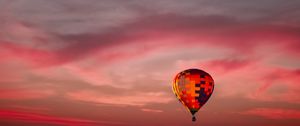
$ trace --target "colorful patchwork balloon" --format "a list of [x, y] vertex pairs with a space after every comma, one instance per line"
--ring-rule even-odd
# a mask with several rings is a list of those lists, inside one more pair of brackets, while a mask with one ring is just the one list
[[173, 82], [173, 91], [176, 96], [179, 100], [188, 110], [192, 115], [193, 116], [192, 121], [196, 121], [195, 114], [206, 102], [207, 102], [211, 95], [214, 89], [214, 81], [212, 77], [209, 74], [202, 70], [196, 69], [189, 69], [181, 72], [176, 75]]

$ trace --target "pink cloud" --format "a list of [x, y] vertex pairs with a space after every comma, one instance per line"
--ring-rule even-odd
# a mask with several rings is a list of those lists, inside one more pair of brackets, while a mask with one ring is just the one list
[[[149, 54], [149, 52], [154, 52], [157, 50], [154, 50], [159, 48], [164, 45], [162, 44], [161, 43], [159, 47], [157, 44], [157, 42], [152, 42], [155, 41], [162, 41], [159, 39], [151, 39], [154, 40], [150, 42], [146, 39], [144, 40], [140, 40], [142, 38], [136, 38], [139, 40], [133, 40], [135, 41], [130, 42], [130, 40], [126, 41], [119, 41], [121, 42], [117, 45], [111, 46], [107, 48], [102, 48], [104, 49], [98, 50], [94, 55], [96, 56], [93, 58], [99, 58], [98, 62], [105, 60], [105, 64], [115, 63], [119, 63], [123, 61], [134, 60], [140, 58]], [[140, 43], [138, 42], [143, 41]]]
[[90, 91], [80, 91], [78, 92], [73, 92], [67, 93], [67, 98], [74, 100], [76, 100], [94, 103], [107, 104], [113, 105], [130, 106], [142, 106], [153, 103], [157, 103], [164, 104], [169, 103], [169, 102], [174, 100], [174, 98], [172, 97], [170, 97], [163, 92], [140, 92], [134, 93], [131, 95], [108, 95], [96, 92]]
[[[13, 67], [12, 69], [11, 66], [2, 64], [0, 62], [0, 70], [1, 68], [0, 75], [0, 82], [4, 83], [3, 82], [9, 83], [7, 82], [20, 82], [25, 78], [22, 76], [24, 71], [14, 71]], [[22, 68], [16, 68], [17, 66], [16, 67], [15, 65], [15, 69], [19, 69], [19, 70]]]
[[[275, 69], [268, 71], [265, 75], [261, 77], [259, 81], [263, 82], [263, 84], [253, 93], [249, 95], [249, 98], [266, 101], [281, 101], [293, 103], [300, 103], [299, 93], [300, 87], [296, 84], [300, 81], [299, 77], [300, 75], [299, 70], [292, 70], [275, 68]], [[283, 88], [279, 86], [284, 86], [286, 89], [286, 91], [280, 93], [276, 92], [270, 92], [270, 89], [275, 88], [279, 88], [277, 89]]]
[[0, 119], [2, 119], [14, 121], [21, 121], [29, 123], [48, 124], [60, 125], [69, 126], [93, 126], [98, 125], [99, 122], [94, 121], [90, 120], [80, 119], [78, 118], [62, 117], [47, 115], [39, 114], [28, 112], [24, 112], [8, 110], [0, 110]]
[[[18, 42], [8, 42], [11, 44], [1, 44], [2, 50], [6, 50], [7, 57], [15, 57], [36, 65], [58, 65], [63, 63], [77, 61], [89, 57], [99, 58], [100, 56], [99, 62], [103, 61], [108, 62], [113, 60], [117, 62], [121, 59], [125, 60], [129, 58], [139, 57], [146, 54], [154, 48], [165, 46], [172, 47], [183, 46], [187, 43], [191, 45], [196, 45], [203, 44], [212, 45], [216, 47], [222, 47], [229, 48], [237, 52], [235, 53], [252, 54], [254, 49], [263, 45], [279, 45], [283, 52], [291, 53], [293, 55], [299, 55], [298, 51], [290, 51], [298, 49], [299, 45], [298, 43], [299, 39], [297, 32], [294, 27], [287, 26], [248, 24], [241, 22], [239, 22], [233, 18], [222, 16], [202, 16], [198, 17], [169, 14], [159, 15], [142, 18], [131, 23], [119, 27], [114, 30], [104, 33], [87, 34], [66, 36], [61, 36], [61, 38], [57, 38], [49, 33], [42, 33], [50, 35], [40, 35], [43, 36], [49, 36], [49, 40], [53, 41], [55, 49], [50, 49], [36, 48], [43, 42], [37, 42], [30, 46], [22, 44]], [[28, 38], [32, 38], [32, 36], [26, 34], [32, 34], [36, 32], [25, 32], [25, 37]], [[114, 50], [116, 47], [125, 51], [118, 51]], [[26, 27], [27, 30], [32, 27]], [[146, 44], [151, 42], [150, 46]], [[216, 22], [218, 25], [214, 26]], [[95, 52], [101, 52], [96, 54]]]
[[243, 112], [241, 112], [241, 114], [248, 115], [258, 116], [270, 119], [300, 119], [300, 112], [299, 110], [287, 109], [268, 108], [256, 108]]
[[[24, 64], [31, 66], [47, 66], [50, 64], [57, 63], [56, 56], [53, 52], [44, 50], [36, 49], [37, 48], [28, 47], [17, 44], [15, 44], [7, 42], [4, 42], [0, 43], [0, 49], [3, 50], [5, 57], [1, 57], [4, 58], [6, 60], [18, 60], [22, 62]], [[2, 58], [1, 60], [3, 60]]]
[[18, 18], [14, 17], [13, 13], [10, 13], [8, 8], [10, 8], [8, 5], [7, 10], [0, 12], [6, 17], [1, 20], [0, 21], [1, 22], [0, 27], [2, 28], [0, 31], [0, 48], [1, 52], [0, 56], [0, 61], [15, 61], [20, 62], [24, 65], [35, 66], [47, 66], [61, 63], [63, 59], [58, 59], [57, 54], [54, 54], [56, 50], [64, 47], [65, 43], [57, 36], [53, 34], [48, 32], [44, 29], [39, 28], [32, 24], [25, 22], [20, 21]]
[[104, 74], [103, 73], [102, 69], [96, 68], [90, 68], [88, 67], [86, 68], [76, 64], [70, 64], [68, 65], [64, 65], [63, 68], [70, 74], [74, 76], [80, 80], [88, 83], [92, 85], [110, 85], [114, 84], [112, 82], [113, 80], [108, 75]]
[[35, 99], [46, 98], [55, 95], [55, 92], [51, 90], [43, 89], [45, 90], [28, 89], [20, 89], [22, 88], [14, 89], [2, 89], [4, 88], [0, 89], [0, 99], [15, 100], [20, 100]]
[[237, 59], [215, 59], [217, 60], [208, 61], [203, 63], [199, 63], [199, 66], [202, 66], [209, 69], [213, 69], [210, 71], [213, 71], [224, 74], [224, 73], [229, 72], [234, 72], [236, 70], [246, 69], [243, 67], [247, 67], [252, 65], [256, 63], [255, 62], [251, 60]]
[[159, 113], [164, 112], [162, 110], [154, 109], [143, 108], [142, 110], [141, 108], [142, 111], [147, 112], [155, 113]]
[[266, 89], [267, 87], [271, 85], [268, 83], [273, 83], [277, 81], [277, 82], [281, 82], [290, 84], [291, 86], [295, 86], [298, 84], [296, 83], [300, 81], [299, 75], [300, 77], [300, 69], [296, 69], [292, 70], [285, 69], [275, 68], [266, 75], [262, 77], [262, 81], [265, 81], [267, 84], [262, 87], [262, 88], [258, 90], [261, 91], [267, 90]]

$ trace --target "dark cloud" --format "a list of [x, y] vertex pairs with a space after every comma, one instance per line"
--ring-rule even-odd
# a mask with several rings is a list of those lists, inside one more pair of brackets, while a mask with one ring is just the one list
[[[299, 39], [298, 34], [298, 28], [287, 26], [265, 25], [267, 26], [253, 24], [249, 24], [236, 20], [237, 19], [221, 16], [185, 16], [172, 14], [158, 15], [146, 17], [129, 24], [116, 28], [110, 30], [105, 33], [95, 34], [68, 35], [59, 37], [65, 46], [57, 50], [49, 53], [55, 57], [47, 59], [47, 57], [37, 57], [41, 60], [43, 59], [51, 61], [55, 59], [58, 62], [65, 62], [83, 58], [90, 55], [99, 50], [105, 50], [116, 45], [120, 45], [135, 42], [137, 45], [144, 46], [140, 41], [146, 41], [155, 40], [155, 38], [159, 38], [164, 39], [176, 36], [179, 37], [179, 43], [185, 43], [185, 41], [196, 41], [193, 43], [205, 43], [221, 45], [229, 47], [233, 47], [233, 49], [240, 51], [249, 51], [254, 47], [261, 44], [270, 44], [269, 41], [277, 41], [277, 44], [283, 43], [283, 40], [289, 40], [284, 42], [286, 45], [287, 50], [298, 47], [298, 43]], [[260, 41], [255, 40], [259, 37]], [[161, 44], [157, 43], [157, 47]]]
[[101, 1], [89, 0], [84, 2], [76, 0], [71, 2], [61, 1], [31, 0], [29, 1], [16, 1], [12, 2], [8, 1], [2, 1], [3, 5], [9, 4], [10, 10], [18, 18], [27, 22], [31, 22], [49, 30], [61, 33], [70, 34], [76, 34], [84, 32], [92, 32], [96, 29], [100, 29], [105, 30], [133, 20], [138, 17], [148, 14], [160, 14], [173, 13], [181, 15], [216, 15], [231, 16], [240, 19], [252, 22], [260, 21], [261, 22], [292, 24], [297, 24], [299, 18], [295, 15], [299, 15], [298, 7], [300, 3], [297, 1], [273, 0], [271, 5], [269, 0], [258, 1], [258, 0], [253, 1], [241, 0], [221, 0], [205, 1], [191, 0], [187, 1], [173, 0], [169, 0], [157, 2], [151, 2], [147, 0], [135, 0], [126, 2], [119, 0], [114, 1], [102, 0]]
[[[217, 16], [186, 16], [171, 14], [165, 15], [156, 15], [143, 18], [133, 23], [128, 24], [118, 28], [112, 29], [106, 33], [102, 34], [86, 34], [71, 36], [64, 36], [61, 38], [67, 42], [72, 42], [69, 46], [59, 51], [58, 54], [63, 54], [60, 59], [75, 59], [91, 53], [98, 50], [105, 50], [115, 45], [119, 45], [133, 43], [141, 47], [146, 46], [140, 42], [143, 41], [152, 41], [155, 43], [155, 38], [165, 39], [175, 37], [180, 37], [174, 42], [179, 44], [190, 43], [185, 41], [195, 41], [190, 44], [206, 43], [214, 45], [218, 45], [232, 48], [238, 52], [250, 52], [259, 45], [277, 44], [279, 45], [284, 44], [285, 51], [289, 52], [289, 51], [298, 49], [299, 33], [298, 28], [287, 26], [266, 25], [266, 26], [254, 24], [248, 24], [245, 22], [239, 21], [231, 17]], [[159, 47], [163, 46], [159, 41], [156, 45]], [[168, 45], [175, 45], [172, 43], [165, 43]], [[294, 50], [293, 53], [298, 55]]]

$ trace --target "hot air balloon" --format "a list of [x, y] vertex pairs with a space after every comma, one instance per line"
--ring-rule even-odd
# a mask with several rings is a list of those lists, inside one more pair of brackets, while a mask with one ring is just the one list
[[187, 69], [177, 74], [174, 79], [173, 84], [173, 91], [176, 96], [181, 103], [185, 106], [192, 115], [192, 121], [196, 121], [195, 114], [208, 100], [212, 94], [214, 89], [214, 81], [212, 77], [206, 72], [202, 70], [196, 69]]

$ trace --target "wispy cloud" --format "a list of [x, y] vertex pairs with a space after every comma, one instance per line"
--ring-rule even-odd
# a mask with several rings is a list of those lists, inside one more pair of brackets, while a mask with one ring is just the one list
[[160, 103], [164, 104], [169, 102], [173, 100], [173, 99], [174, 98], [170, 97], [163, 92], [141, 92], [133, 93], [130, 95], [117, 95], [118, 93], [117, 91], [115, 95], [107, 95], [100, 93], [92, 91], [82, 91], [78, 92], [72, 92], [67, 94], [67, 97], [71, 99], [76, 100], [94, 103], [105, 104], [127, 106], [143, 106], [149, 104], [156, 103]]
[[270, 119], [300, 119], [300, 112], [299, 110], [287, 109], [270, 108], [254, 108], [256, 109], [252, 109], [244, 112], [241, 112], [241, 114], [248, 115], [258, 116]]
[[7, 110], [0, 110], [0, 118], [5, 119], [16, 121], [21, 121], [29, 123], [48, 124], [46, 125], [52, 124], [50, 125], [54, 125], [73, 126], [89, 126], [98, 125], [99, 123], [100, 122], [90, 120], [78, 119], [79, 118], [62, 117], [47, 115], [33, 113], [27, 112], [23, 112]]
[[154, 109], [142, 108], [144, 109], [140, 109], [145, 112], [159, 113], [164, 112], [162, 110]]

